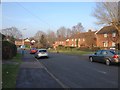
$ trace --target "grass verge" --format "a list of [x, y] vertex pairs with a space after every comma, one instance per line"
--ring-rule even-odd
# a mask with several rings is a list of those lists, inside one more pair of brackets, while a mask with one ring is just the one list
[[[95, 52], [90, 51], [86, 51], [74, 50], [70, 51], [72, 50], [59, 50], [59, 53], [69, 54], [76, 55], [80, 55], [89, 54], [93, 54]], [[58, 51], [52, 50], [48, 51], [51, 52], [56, 52]]]
[[[2, 64], [2, 88], [15, 88], [16, 84], [16, 80], [19, 68], [20, 64], [22, 63], [21, 58], [21, 54], [17, 54], [12, 60], [9, 61], [12, 63], [8, 64]], [[13, 62], [14, 62], [14, 63], [13, 64]], [[16, 64], [15, 65], [15, 63], [16, 63]]]

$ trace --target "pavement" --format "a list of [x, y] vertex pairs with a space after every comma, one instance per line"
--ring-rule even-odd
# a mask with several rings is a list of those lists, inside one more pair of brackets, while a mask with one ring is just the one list
[[23, 62], [20, 67], [16, 82], [16, 88], [61, 88], [61, 85], [57, 83], [57, 81], [52, 77], [51, 76], [46, 70], [40, 62], [36, 60], [33, 56], [28, 53], [30, 52], [25, 51], [23, 56], [21, 60], [23, 61]]

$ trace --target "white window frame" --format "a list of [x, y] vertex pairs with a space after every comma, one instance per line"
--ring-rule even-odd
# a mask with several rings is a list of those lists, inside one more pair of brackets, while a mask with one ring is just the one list
[[74, 39], [71, 40], [74, 41]]
[[83, 40], [84, 41], [85, 41], [84, 37]]
[[116, 33], [114, 31], [112, 34], [112, 37], [116, 37]]
[[77, 41], [77, 39], [74, 40]]
[[108, 41], [105, 41], [103, 44], [104, 47], [108, 47]]
[[115, 45], [115, 42], [112, 42], [112, 47], [116, 46]]
[[109, 36], [108, 35], [106, 32], [104, 35], [105, 38]]

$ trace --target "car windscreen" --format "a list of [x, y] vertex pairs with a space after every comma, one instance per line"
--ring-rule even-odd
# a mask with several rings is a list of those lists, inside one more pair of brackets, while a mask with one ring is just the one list
[[48, 52], [45, 50], [39, 50], [39, 52]]

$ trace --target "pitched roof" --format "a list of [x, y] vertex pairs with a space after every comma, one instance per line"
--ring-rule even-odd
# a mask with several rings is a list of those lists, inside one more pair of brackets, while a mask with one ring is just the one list
[[86, 38], [86, 36], [93, 36], [94, 35], [96, 31], [88, 31], [90, 32], [85, 32], [74, 35], [70, 37], [70, 39], [75, 38]]
[[101, 34], [110, 33], [117, 32], [117, 29], [115, 27], [111, 26], [106, 26], [104, 27], [97, 32], [97, 34]]

